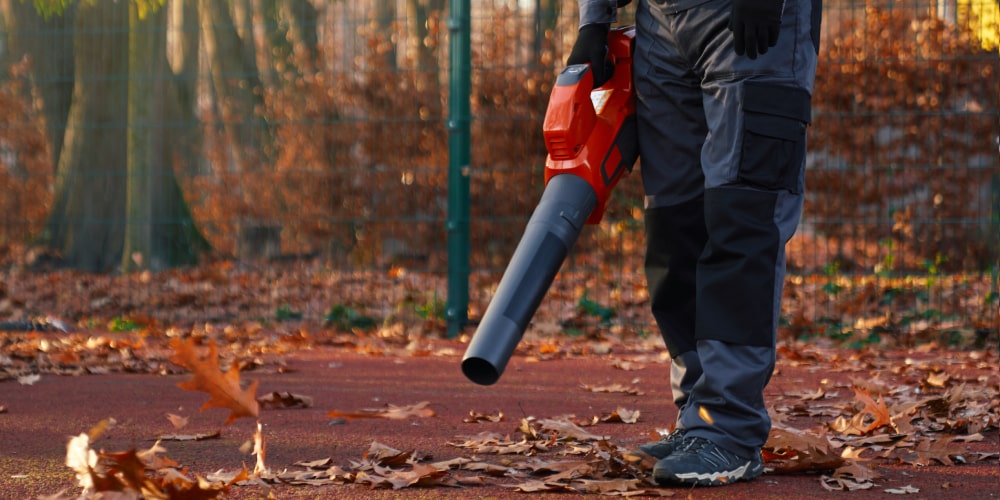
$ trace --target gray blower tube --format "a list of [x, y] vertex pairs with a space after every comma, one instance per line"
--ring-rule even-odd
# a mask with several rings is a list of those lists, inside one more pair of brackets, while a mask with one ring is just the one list
[[530, 321], [597, 203], [596, 191], [585, 179], [572, 174], [559, 174], [549, 179], [539, 203], [528, 222], [523, 235], [502, 277], [495, 295], [491, 301], [467, 349], [461, 365], [464, 375], [473, 382], [482, 385], [491, 385], [498, 381]]

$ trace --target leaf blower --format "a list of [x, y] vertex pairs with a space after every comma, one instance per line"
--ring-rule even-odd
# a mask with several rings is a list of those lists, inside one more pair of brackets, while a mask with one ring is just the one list
[[543, 135], [548, 154], [545, 166], [545, 190], [529, 221], [491, 301], [465, 353], [461, 366], [466, 377], [477, 384], [491, 385], [499, 379], [530, 321], [585, 224], [598, 224], [602, 218], [612, 189], [622, 176], [631, 171], [638, 155], [636, 137], [635, 102], [632, 74], [632, 51], [635, 33], [634, 27], [622, 27], [611, 30], [608, 37], [609, 60], [615, 66], [611, 78], [599, 88], [593, 89], [593, 75], [588, 64], [569, 65], [559, 74], [551, 94], [543, 125]]

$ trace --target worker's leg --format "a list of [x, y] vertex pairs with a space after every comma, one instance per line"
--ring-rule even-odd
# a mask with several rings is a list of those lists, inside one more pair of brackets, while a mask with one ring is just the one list
[[645, 269], [653, 316], [673, 360], [671, 368], [671, 385], [675, 402], [680, 409], [686, 403], [688, 394], [701, 373], [695, 345], [695, 267], [707, 240], [704, 220], [703, 197], [704, 178], [700, 162], [701, 149], [708, 131], [704, 112], [699, 78], [689, 70], [681, 54], [672, 49], [672, 43], [664, 43], [661, 19], [651, 15], [647, 2], [639, 2], [634, 74], [637, 93], [637, 110], [640, 168], [646, 195], [645, 204], [646, 252]]

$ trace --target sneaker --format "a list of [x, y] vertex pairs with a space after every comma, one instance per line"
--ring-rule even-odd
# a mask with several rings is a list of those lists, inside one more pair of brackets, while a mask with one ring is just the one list
[[759, 454], [752, 458], [743, 458], [716, 445], [707, 439], [693, 436], [685, 438], [673, 453], [657, 462], [653, 469], [653, 480], [659, 484], [678, 484], [708, 486], [719, 486], [753, 479], [763, 474], [763, 465]]
[[659, 460], [668, 456], [680, 445], [686, 432], [684, 428], [677, 428], [658, 441], [648, 443], [638, 446], [638, 450]]

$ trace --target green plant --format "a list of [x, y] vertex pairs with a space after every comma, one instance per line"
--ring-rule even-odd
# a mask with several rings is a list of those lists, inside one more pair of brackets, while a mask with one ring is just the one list
[[333, 324], [342, 329], [359, 329], [366, 330], [374, 328], [377, 324], [377, 320], [371, 317], [362, 315], [351, 307], [342, 304], [338, 304], [331, 307], [325, 317], [326, 322]]
[[295, 311], [290, 305], [284, 304], [276, 309], [275, 319], [280, 322], [283, 321], [293, 320], [297, 320], [302, 319], [303, 315], [300, 311]]
[[108, 325], [108, 329], [113, 332], [126, 332], [135, 331], [141, 329], [141, 325], [134, 321], [126, 317], [121, 316], [117, 316], [110, 321]]
[[422, 304], [418, 304], [413, 307], [415, 311], [423, 320], [439, 319], [444, 318], [447, 304], [445, 300], [441, 299], [436, 292]]
[[840, 267], [839, 262], [834, 262], [823, 265], [823, 273], [829, 279], [822, 288], [822, 290], [832, 296], [836, 296], [843, 290], [843, 286], [837, 283]]
[[881, 335], [877, 329], [872, 329], [867, 335], [859, 338], [855, 338], [847, 343], [846, 346], [851, 349], [860, 349], [872, 345], [881, 343], [882, 339]]
[[906, 292], [902, 288], [890, 286], [884, 289], [881, 297], [879, 301], [879, 305], [884, 306], [888, 306], [892, 304], [898, 298]]
[[607, 325], [616, 314], [614, 309], [604, 306], [597, 302], [592, 300], [588, 296], [588, 292], [585, 290], [578, 302], [577, 306], [585, 315], [596, 317], [600, 319], [602, 324]]
[[895, 268], [894, 241], [892, 238], [884, 238], [879, 241], [879, 247], [885, 247], [886, 253], [881, 262], [875, 266], [874, 270], [876, 275], [882, 277], [886, 277], [890, 276]]

